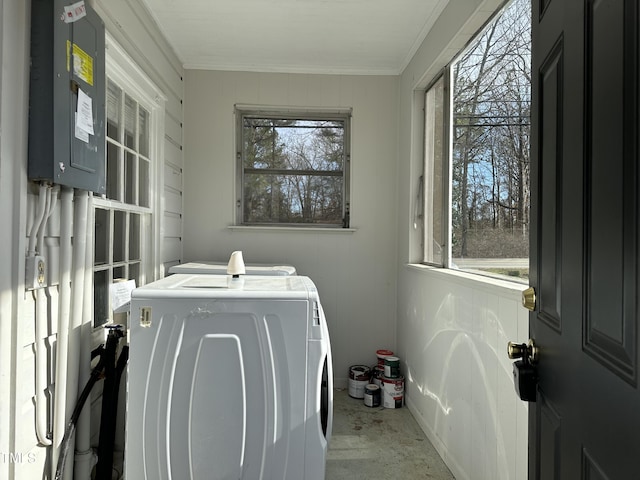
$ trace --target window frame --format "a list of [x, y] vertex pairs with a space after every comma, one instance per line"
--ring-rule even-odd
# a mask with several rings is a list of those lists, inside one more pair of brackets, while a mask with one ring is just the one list
[[[450, 93], [451, 77], [449, 66], [448, 65], [438, 73], [425, 90], [423, 98], [424, 127], [423, 160], [423, 173], [420, 184], [420, 195], [422, 214], [421, 255], [423, 264], [440, 267], [449, 267], [451, 255], [451, 144], [451, 97]], [[430, 110], [428, 103], [429, 94], [441, 80], [443, 84], [442, 132], [441, 170], [441, 200], [440, 216], [442, 220], [441, 231], [441, 260], [436, 262], [433, 258], [433, 247], [429, 247], [428, 242], [433, 243], [435, 237], [429, 233], [435, 231], [432, 222], [428, 218], [431, 213], [430, 205], [435, 200], [429, 194], [429, 189], [434, 183], [430, 180], [435, 180], [436, 175], [429, 167], [436, 167], [435, 162], [427, 158], [430, 145], [427, 134]]]
[[[509, 2], [504, 2], [471, 37], [467, 44], [446, 63], [435, 75], [424, 90], [422, 107], [423, 119], [422, 132], [423, 136], [422, 169], [419, 186], [418, 196], [421, 212], [415, 214], [421, 218], [420, 224], [422, 229], [420, 233], [420, 264], [447, 269], [461, 270], [482, 279], [496, 278], [515, 283], [528, 283], [529, 280], [486, 271], [470, 269], [462, 269], [455, 265], [452, 252], [453, 220], [453, 147], [452, 143], [454, 124], [453, 112], [454, 66], [476, 40], [481, 37], [487, 26], [507, 9]], [[427, 134], [428, 111], [427, 100], [428, 93], [440, 80], [444, 80], [443, 139], [443, 149], [442, 153], [443, 169], [443, 209], [442, 213], [443, 229], [446, 233], [446, 246], [443, 250], [442, 260], [438, 262], [427, 259], [428, 248], [426, 242], [431, 240], [429, 235], [428, 219], [430, 215], [427, 191], [429, 178], [427, 154], [428, 143]]]
[[[94, 195], [92, 199], [92, 223], [94, 233], [96, 226], [96, 210], [104, 210], [111, 225], [109, 232], [114, 232], [114, 218], [118, 215], [124, 215], [124, 224], [126, 233], [124, 262], [113, 262], [113, 237], [105, 238], [107, 251], [110, 256], [106, 264], [96, 265], [95, 238], [92, 243], [92, 271], [94, 275], [101, 271], [107, 271], [107, 285], [113, 284], [114, 269], [121, 268], [124, 263], [129, 264], [129, 238], [131, 215], [138, 215], [140, 248], [139, 255], [139, 271], [140, 285], [158, 279], [160, 274], [161, 230], [161, 222], [163, 202], [159, 194], [162, 190], [163, 179], [164, 137], [164, 119], [166, 98], [158, 88], [115, 41], [107, 33], [106, 40], [106, 77], [122, 90], [122, 106], [127, 95], [147, 111], [149, 150], [145, 156], [140, 154], [138, 142], [139, 133], [136, 126], [136, 155], [140, 155], [148, 164], [148, 206], [142, 206], [125, 203], [123, 195], [120, 200], [107, 198], [106, 194], [101, 196]], [[108, 320], [96, 326], [96, 319], [92, 318], [93, 336], [93, 345], [103, 341], [104, 326], [113, 323], [114, 317], [110, 298], [107, 298]], [[134, 189], [135, 200], [139, 201], [139, 184]], [[137, 106], [134, 119], [139, 122]], [[115, 143], [124, 149], [120, 142], [121, 138]], [[118, 175], [122, 176], [126, 173], [118, 171]], [[105, 295], [109, 296], [109, 286]], [[104, 83], [106, 91], [108, 81]], [[125, 148], [124, 156], [129, 149]], [[107, 120], [105, 116], [105, 130]], [[94, 298], [96, 293], [93, 288]]]
[[[350, 191], [351, 175], [350, 171], [351, 155], [351, 130], [352, 108], [303, 108], [242, 105], [237, 103], [234, 107], [235, 125], [235, 226], [313, 229], [311, 228], [332, 229], [350, 229]], [[245, 172], [244, 163], [245, 152], [244, 147], [243, 127], [245, 118], [284, 119], [308, 120], [315, 121], [323, 120], [344, 122], [343, 139], [344, 163], [342, 173], [342, 223], [320, 223], [250, 222], [244, 220], [244, 176]], [[310, 174], [315, 171], [309, 170]]]

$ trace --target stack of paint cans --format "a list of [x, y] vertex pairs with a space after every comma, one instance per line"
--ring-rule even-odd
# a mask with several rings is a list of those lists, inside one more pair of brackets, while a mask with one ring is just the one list
[[382, 383], [381, 378], [385, 375], [384, 370], [385, 358], [389, 356], [393, 356], [393, 351], [384, 349], [376, 350], [377, 363], [372, 369], [372, 382], [382, 388]]
[[399, 408], [404, 404], [404, 378], [400, 373], [400, 361], [391, 350], [376, 350], [378, 363], [370, 368], [364, 365], [354, 365], [349, 368], [349, 395], [354, 398], [363, 399], [366, 406], [371, 407]]
[[393, 352], [386, 350], [378, 350], [376, 353], [378, 357], [378, 365], [374, 368], [382, 368], [382, 374], [378, 377], [377, 381], [382, 392], [382, 405], [386, 408], [401, 408], [404, 402], [404, 378], [400, 373], [400, 361], [398, 357], [393, 355]]
[[381, 378], [383, 395], [383, 406], [386, 408], [401, 408], [404, 402], [404, 377], [400, 374], [400, 370], [399, 366], [400, 362], [398, 357], [389, 356], [385, 360], [385, 375]]

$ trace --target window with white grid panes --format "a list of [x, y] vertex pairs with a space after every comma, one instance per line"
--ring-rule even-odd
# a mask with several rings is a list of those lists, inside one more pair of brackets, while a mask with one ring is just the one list
[[151, 111], [140, 103], [124, 84], [109, 78], [107, 82], [107, 189], [105, 197], [94, 200], [94, 327], [99, 327], [112, 319], [109, 290], [111, 283], [120, 280], [134, 280], [137, 286], [144, 284], [146, 267], [142, 255], [151, 245], [151, 191], [152, 161], [150, 157], [151, 145]]

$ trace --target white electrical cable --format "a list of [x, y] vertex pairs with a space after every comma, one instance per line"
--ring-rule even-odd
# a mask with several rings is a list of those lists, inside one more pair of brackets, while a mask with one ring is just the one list
[[[47, 390], [49, 385], [47, 372], [48, 368], [48, 358], [46, 340], [48, 336], [47, 299], [43, 288], [39, 288], [34, 291], [35, 297], [35, 360], [36, 364], [35, 377], [36, 391], [35, 402], [36, 434], [39, 444], [43, 446], [48, 446], [52, 444], [48, 430], [48, 421], [49, 403], [47, 399]], [[43, 255], [44, 246], [44, 233], [48, 219], [52, 211], [52, 190], [49, 186], [46, 190], [44, 209], [40, 217], [40, 221], [36, 231], [32, 228], [32, 237], [36, 237], [35, 248], [30, 247], [30, 253]], [[42, 196], [44, 183], [39, 191]]]
[[28, 251], [27, 255], [31, 256], [36, 254], [37, 233], [40, 228], [45, 214], [47, 193], [47, 186], [44, 182], [40, 184], [39, 190], [38, 205], [30, 233]]

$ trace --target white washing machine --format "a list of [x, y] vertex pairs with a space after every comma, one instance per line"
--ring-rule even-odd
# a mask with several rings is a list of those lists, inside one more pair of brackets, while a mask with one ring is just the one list
[[[187, 273], [218, 274], [225, 275], [227, 272], [227, 263], [212, 261], [200, 261], [196, 262], [189, 262], [169, 267], [168, 274]], [[297, 275], [295, 267], [287, 265], [251, 264], [247, 264], [245, 268], [246, 270], [246, 275], [284, 276]]]
[[133, 480], [212, 480], [324, 480], [326, 455], [332, 428], [333, 407], [331, 350], [326, 322], [316, 287], [307, 276], [245, 276], [242, 288], [228, 288], [226, 275], [175, 274], [132, 291], [131, 307], [130, 354], [128, 369], [125, 478]]

